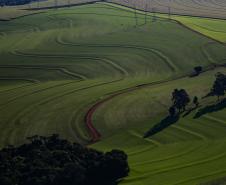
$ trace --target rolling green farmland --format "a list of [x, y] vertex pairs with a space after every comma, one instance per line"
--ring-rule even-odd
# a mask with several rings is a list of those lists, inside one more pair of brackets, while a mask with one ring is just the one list
[[212, 38], [225, 43], [226, 41], [226, 21], [224, 20], [213, 19], [205, 18], [202, 19], [194, 17], [173, 16], [172, 16], [172, 19], [176, 20], [187, 26], [192, 29], [197, 31]]
[[[167, 108], [170, 103], [170, 99], [169, 95], [174, 88], [181, 87], [187, 89], [190, 94], [204, 96], [213, 80], [213, 74], [217, 71], [225, 72], [225, 69], [220, 69], [203, 74], [197, 78], [184, 78], [176, 81], [164, 83], [147, 88], [140, 89], [127, 94], [119, 96], [106, 103], [95, 112], [94, 119], [94, 123], [97, 128], [104, 128], [104, 131], [99, 129], [105, 138], [100, 142], [94, 145], [97, 149], [107, 150], [111, 147], [117, 147], [126, 151], [129, 155], [129, 160], [131, 167], [131, 173], [129, 177], [125, 179], [122, 183], [127, 185], [153, 184], [166, 185], [164, 184], [177, 185], [189, 185], [202, 183], [207, 181], [225, 176], [226, 169], [224, 164], [226, 159], [225, 152], [225, 110], [221, 110], [210, 114], [206, 114], [197, 119], [194, 119], [195, 111], [189, 115], [181, 119], [175, 124], [155, 135], [143, 140], [143, 134], [167, 115]], [[202, 105], [204, 107], [215, 103], [216, 99], [203, 100]], [[113, 129], [118, 128], [119, 130], [127, 124], [127, 128], [122, 131], [112, 132]], [[110, 138], [106, 135], [112, 135]]]
[[[130, 176], [119, 184], [132, 185], [193, 185], [221, 178], [226, 176], [226, 140], [225, 136], [226, 130], [225, 113], [224, 106], [216, 112], [203, 114], [200, 118], [194, 119], [197, 110], [193, 111], [188, 115], [182, 118], [176, 123], [151, 137], [143, 138], [144, 133], [166, 116], [170, 104], [171, 92], [176, 88], [185, 88], [191, 96], [203, 97], [207, 94], [214, 80], [214, 74], [220, 71], [226, 74], [226, 68], [222, 66], [226, 63], [226, 45], [218, 41], [225, 42], [225, 21], [190, 17], [174, 16], [170, 19], [166, 16], [159, 15], [154, 19], [153, 14], [147, 13], [146, 22], [144, 12], [137, 11], [136, 16], [131, 9], [105, 3], [98, 3], [81, 6], [49, 10], [7, 21], [0, 21], [0, 148], [9, 144], [20, 144], [24, 142], [26, 137], [34, 135], [49, 135], [53, 133], [59, 133], [63, 138], [89, 145], [91, 141], [101, 140], [90, 146], [103, 150], [109, 150], [113, 148], [123, 149], [128, 153], [131, 170]], [[194, 67], [199, 65], [203, 66], [206, 71], [197, 77], [189, 77]], [[201, 105], [200, 109], [216, 103], [216, 98], [200, 99]], [[200, 34], [178, 23], [178, 21], [195, 30], [205, 35]], [[92, 123], [98, 133], [87, 125], [88, 121]]]
[[[202, 34], [221, 42], [225, 43], [226, 41], [226, 20], [222, 19], [206, 18], [202, 18], [194, 16], [184, 16], [179, 14], [177, 15], [170, 15], [166, 13], [160, 13], [162, 12], [154, 14], [159, 17], [171, 19], [175, 20], [179, 22], [185, 26]], [[130, 8], [126, 7], [123, 7], [119, 5], [112, 3], [111, 6], [115, 7], [129, 11], [134, 12], [134, 10]], [[148, 19], [152, 19], [152, 15], [153, 17], [154, 13], [149, 13], [148, 11], [147, 16], [148, 14]], [[137, 13], [144, 15], [144, 12], [139, 10], [137, 10]]]

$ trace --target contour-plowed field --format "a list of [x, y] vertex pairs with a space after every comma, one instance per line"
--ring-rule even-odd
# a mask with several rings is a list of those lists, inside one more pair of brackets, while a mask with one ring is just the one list
[[[191, 96], [204, 96], [210, 88], [214, 79], [214, 74], [219, 71], [226, 72], [224, 65], [226, 61], [226, 45], [221, 42], [198, 30], [194, 30], [183, 25], [176, 20], [170, 20], [167, 16], [155, 17], [151, 14], [147, 14], [146, 19], [143, 12], [135, 12], [130, 9], [109, 4], [97, 3], [95, 4], [52, 10], [0, 23], [0, 147], [10, 144], [20, 144], [29, 136], [36, 134], [44, 135], [59, 133], [62, 137], [85, 144], [101, 140], [92, 146], [104, 150], [115, 148], [120, 148], [128, 152], [131, 169], [131, 175], [120, 183], [131, 185], [189, 185], [196, 184], [225, 176], [226, 172], [225, 134], [226, 130], [224, 103], [218, 109], [211, 113], [202, 108], [216, 104], [215, 98], [200, 100], [202, 113], [197, 119], [193, 119], [197, 110], [182, 118], [176, 123], [157, 134], [144, 140], [144, 133], [166, 116], [170, 101], [170, 94], [174, 88], [186, 88]], [[202, 65], [206, 71], [199, 76], [192, 78], [188, 77], [192, 72], [194, 66]], [[216, 23], [209, 25], [210, 29], [225, 30]], [[190, 20], [183, 17], [184, 21]]]

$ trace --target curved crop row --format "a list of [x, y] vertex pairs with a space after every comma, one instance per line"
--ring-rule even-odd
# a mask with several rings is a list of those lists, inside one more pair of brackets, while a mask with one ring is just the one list
[[164, 54], [160, 51], [156, 49], [152, 48], [142, 47], [144, 46], [128, 45], [112, 44], [80, 44], [65, 42], [61, 40], [61, 41], [58, 40], [57, 42], [61, 43], [59, 44], [70, 45], [77, 46], [94, 47], [98, 47], [103, 48], [101, 47], [107, 48], [105, 47], [115, 48], [119, 48], [136, 49], [138, 50], [150, 52], [154, 54], [163, 60], [168, 67], [173, 71], [175, 71], [177, 70], [177, 66]]

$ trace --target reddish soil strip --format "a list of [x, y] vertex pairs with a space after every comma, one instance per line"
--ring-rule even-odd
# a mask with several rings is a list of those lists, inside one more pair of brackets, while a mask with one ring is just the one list
[[94, 127], [93, 123], [92, 118], [95, 112], [101, 105], [117, 96], [137, 90], [148, 86], [157, 85], [159, 84], [168, 82], [180, 79], [188, 76], [189, 75], [184, 75], [182, 76], [166, 80], [158, 81], [145, 84], [136, 85], [136, 86], [121, 90], [115, 92], [106, 98], [100, 101], [99, 101], [92, 106], [88, 111], [85, 116], [85, 122], [88, 129], [91, 135], [91, 143], [94, 143], [100, 140], [101, 136], [101, 135], [98, 130]]

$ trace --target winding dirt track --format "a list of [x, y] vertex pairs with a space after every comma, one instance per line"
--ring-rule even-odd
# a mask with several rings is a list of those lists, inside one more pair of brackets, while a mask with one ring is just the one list
[[113, 94], [95, 103], [87, 112], [85, 116], [85, 121], [86, 125], [90, 132], [91, 138], [91, 143], [94, 143], [100, 140], [101, 136], [100, 132], [95, 128], [93, 123], [92, 118], [95, 112], [101, 105], [114, 98], [117, 96], [131, 92], [148, 86], [152, 86], [156, 85], [173, 81], [190, 76], [186, 74], [186, 75], [181, 76], [159, 81], [143, 84], [138, 85], [125, 89], [119, 91], [113, 92]]

